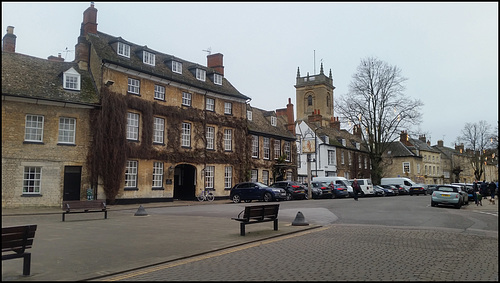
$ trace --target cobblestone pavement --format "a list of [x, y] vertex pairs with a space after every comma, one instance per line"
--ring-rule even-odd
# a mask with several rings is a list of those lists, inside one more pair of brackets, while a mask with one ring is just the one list
[[498, 282], [498, 238], [462, 234], [452, 230], [426, 230], [403, 227], [388, 227], [357, 225], [329, 225], [323, 227], [233, 248], [179, 261], [175, 261], [100, 279], [104, 281], [494, 281]]

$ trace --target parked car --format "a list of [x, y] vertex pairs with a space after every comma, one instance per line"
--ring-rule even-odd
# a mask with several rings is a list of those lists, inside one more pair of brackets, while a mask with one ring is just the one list
[[[357, 179], [357, 181], [361, 189], [361, 196], [370, 195], [374, 195], [373, 186], [371, 179]], [[351, 182], [351, 185], [355, 179], [348, 180]]]
[[385, 189], [389, 189], [393, 191], [393, 194], [391, 195], [399, 195], [399, 189], [396, 187], [392, 185], [379, 185]]
[[427, 192], [426, 185], [422, 184], [418, 184], [411, 186], [409, 189], [409, 194], [410, 196], [415, 195], [421, 195], [419, 194], [427, 195]]
[[278, 201], [286, 199], [286, 191], [281, 188], [272, 188], [262, 183], [258, 182], [244, 182], [236, 184], [231, 190], [230, 193], [230, 198], [234, 203], [238, 203], [242, 201], [246, 202], [250, 202], [253, 200], [258, 200], [267, 202], [272, 201]]
[[468, 196], [468, 201], [466, 202], [473, 200], [474, 198], [473, 184], [465, 183], [452, 183], [452, 185], [457, 185], [462, 186], [462, 189], [467, 192]]
[[427, 184], [427, 192], [428, 194], [432, 194], [434, 190], [435, 190], [438, 185], [433, 184], [429, 184], [428, 186]]
[[[349, 193], [348, 187], [341, 183], [336, 183], [334, 184], [333, 185], [332, 191], [333, 193], [333, 197], [331, 198], [346, 198], [350, 196], [350, 191]], [[330, 185], [331, 187], [331, 182]]]
[[[332, 190], [329, 185], [325, 182], [313, 182], [315, 181], [311, 182], [312, 190], [312, 197], [313, 199], [326, 198], [333, 198], [333, 194]], [[308, 195], [308, 190], [306, 185], [306, 195]]]
[[398, 184], [391, 184], [398, 189], [399, 195], [408, 195], [409, 193], [409, 189], [405, 187]]
[[374, 185], [373, 188], [374, 196], [386, 196], [386, 192], [385, 189], [380, 186], [376, 185]]
[[379, 185], [374, 185], [374, 190], [376, 189], [380, 189], [384, 190], [385, 194], [385, 196], [394, 196], [398, 194], [397, 189], [398, 188], [392, 187], [392, 189], [390, 185], [384, 185], [388, 187], [386, 187]]
[[297, 182], [293, 181], [278, 181], [271, 185], [270, 187], [275, 188], [280, 188], [285, 189], [286, 193], [286, 200], [299, 199], [306, 199], [307, 195], [306, 194], [306, 187], [303, 185]]
[[439, 205], [452, 205], [456, 208], [460, 209], [464, 201], [463, 199], [463, 195], [460, 193], [461, 189], [459, 186], [453, 185], [438, 185], [432, 194], [431, 199], [431, 206], [433, 207]]

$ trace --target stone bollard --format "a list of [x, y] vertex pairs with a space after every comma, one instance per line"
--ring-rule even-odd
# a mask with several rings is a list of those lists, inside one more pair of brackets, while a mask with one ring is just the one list
[[146, 211], [145, 210], [141, 204], [137, 211], [134, 215], [135, 216], [146, 216], [148, 215]]
[[299, 211], [296, 216], [295, 220], [292, 222], [292, 226], [306, 226], [310, 224], [306, 222], [303, 214]]

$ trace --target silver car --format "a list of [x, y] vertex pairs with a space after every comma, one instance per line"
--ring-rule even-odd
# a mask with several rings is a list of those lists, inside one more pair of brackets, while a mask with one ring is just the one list
[[456, 208], [460, 209], [464, 201], [464, 197], [461, 192], [461, 187], [454, 185], [438, 185], [433, 192], [431, 198], [431, 206], [444, 205], [452, 205]]

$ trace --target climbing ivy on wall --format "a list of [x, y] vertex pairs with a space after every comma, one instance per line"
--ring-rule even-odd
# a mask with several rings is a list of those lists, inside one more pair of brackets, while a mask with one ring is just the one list
[[[225, 164], [233, 166], [234, 177], [238, 180], [245, 180], [246, 173], [251, 169], [247, 158], [250, 146], [247, 136], [246, 119], [225, 116], [197, 109], [162, 105], [157, 102], [149, 102], [132, 95], [123, 95], [103, 89], [101, 105], [102, 109], [93, 111], [92, 118], [93, 144], [88, 162], [92, 186], [97, 187], [98, 177], [102, 179], [107, 200], [112, 204], [123, 186], [124, 174], [127, 159], [131, 158], [160, 160], [171, 163], [212, 164]], [[192, 123], [192, 146], [194, 141], [202, 141], [205, 145], [205, 129], [207, 124], [218, 125], [216, 151], [207, 151], [205, 147], [185, 149], [181, 147], [181, 139], [182, 123], [186, 121]], [[140, 143], [128, 142], [126, 138], [127, 116], [128, 109], [133, 109], [140, 112], [142, 122]], [[153, 126], [154, 116], [165, 117], [167, 126], [166, 137], [167, 145], [158, 147], [153, 145]], [[233, 129], [234, 145], [233, 151], [224, 153], [223, 144], [223, 133], [224, 127]]]

